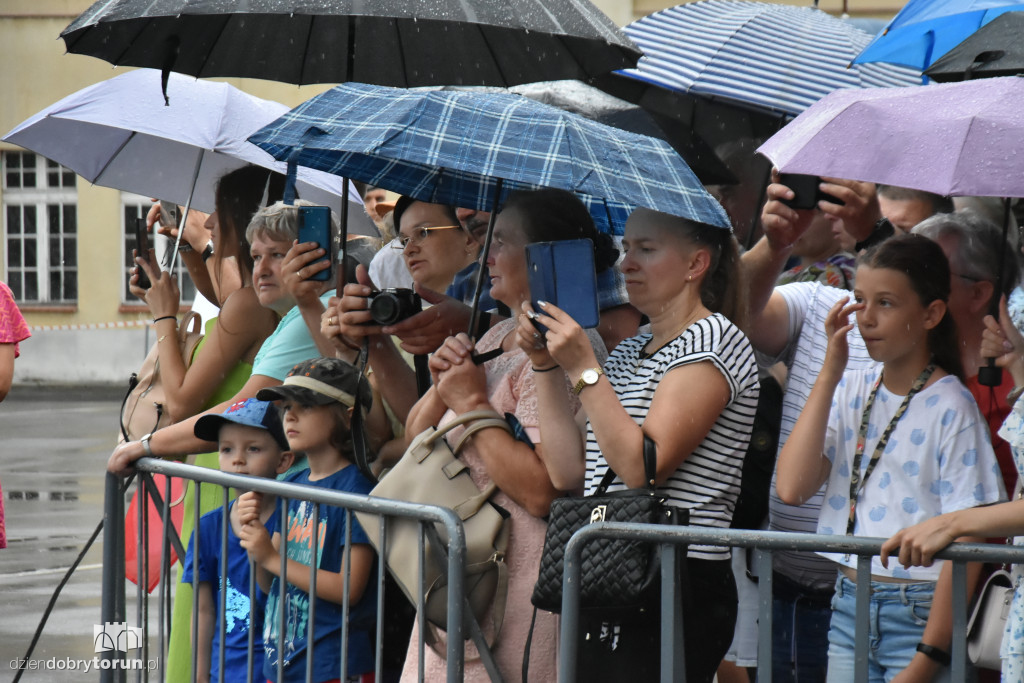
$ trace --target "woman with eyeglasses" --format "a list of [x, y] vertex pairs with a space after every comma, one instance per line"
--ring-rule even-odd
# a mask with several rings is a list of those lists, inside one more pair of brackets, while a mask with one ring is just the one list
[[427, 203], [403, 197], [397, 202], [394, 212], [395, 225], [398, 229], [398, 236], [391, 246], [401, 250], [406, 265], [416, 285], [438, 292], [444, 292], [460, 272], [476, 263], [480, 245], [461, 227], [453, 209], [448, 205]]
[[[390, 248], [399, 249], [412, 278], [405, 286], [418, 292], [427, 303], [432, 300], [425, 290], [440, 295], [445, 293], [453, 283], [474, 284], [480, 246], [468, 232], [463, 230], [451, 206], [418, 201], [408, 197], [401, 197], [396, 204], [392, 216], [399, 235]], [[368, 284], [349, 284], [342, 299], [332, 299], [321, 317], [321, 334], [332, 341], [341, 353], [358, 348], [363, 339], [369, 338], [369, 365], [377, 375], [377, 382], [393, 417], [396, 436], [401, 437], [401, 428], [418, 396], [414, 372], [390, 336], [390, 329], [371, 318], [368, 312], [375, 289]], [[400, 438], [392, 445], [385, 445], [378, 457], [383, 466], [404, 453], [404, 441]], [[480, 310], [487, 310], [495, 305], [482, 297]], [[347, 322], [352, 312], [362, 316], [355, 324]], [[452, 334], [460, 330], [446, 330], [444, 334]]]

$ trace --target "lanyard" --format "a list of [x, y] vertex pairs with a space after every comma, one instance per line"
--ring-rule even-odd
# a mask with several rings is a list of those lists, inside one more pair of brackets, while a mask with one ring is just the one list
[[850, 507], [846, 535], [852, 535], [855, 524], [855, 511], [858, 497], [866, 481], [873, 471], [883, 452], [891, 435], [907, 408], [912, 397], [922, 389], [936, 368], [935, 364], [929, 364], [917, 378], [877, 443], [862, 480], [860, 473], [860, 466], [863, 458], [870, 415], [877, 392], [882, 379], [881, 372], [869, 395], [863, 412], [856, 449], [851, 471], [850, 490]]

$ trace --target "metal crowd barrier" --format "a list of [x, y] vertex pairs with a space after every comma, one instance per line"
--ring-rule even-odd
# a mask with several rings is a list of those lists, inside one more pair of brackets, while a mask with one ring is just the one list
[[[283, 498], [307, 500], [314, 504], [313, 525], [317, 527], [321, 504], [390, 517], [410, 518], [420, 521], [420, 565], [422, 569], [426, 536], [435, 537], [435, 525], [442, 525], [447, 535], [449, 637], [446, 644], [447, 680], [451, 683], [462, 682], [464, 658], [463, 618], [464, 598], [465, 535], [461, 520], [452, 510], [440, 507], [393, 501], [230, 473], [145, 457], [136, 463], [139, 480], [139, 536], [138, 540], [139, 576], [147, 577], [149, 497], [153, 499], [162, 519], [169, 519], [170, 479], [163, 491], [159, 491], [150, 474], [158, 474], [195, 481], [195, 519], [199, 521], [201, 484], [223, 487], [222, 553], [226, 551], [229, 488], [262, 492]], [[101, 618], [104, 624], [126, 624], [124, 521], [124, 481], [108, 472], [105, 491], [102, 601]], [[161, 555], [157, 637], [159, 645], [157, 673], [151, 677], [147, 666], [133, 672], [135, 681], [164, 680], [166, 669], [166, 647], [165, 626], [169, 624], [170, 567], [167, 561], [172, 544], [183, 563], [186, 554], [171, 525], [165, 525], [172, 533], [164, 534]], [[377, 615], [375, 662], [375, 680], [382, 681], [381, 658], [384, 616], [384, 562], [377, 561]], [[117, 648], [101, 653], [100, 681], [104, 683], [125, 682], [128, 672]], [[140, 577], [135, 622], [144, 629], [141, 641], [143, 663], [151, 661], [148, 647], [149, 595]], [[347, 660], [349, 572], [345, 573], [343, 588], [344, 594], [342, 632], [341, 679], [345, 681]], [[282, 623], [287, 559], [287, 531], [281, 535]], [[248, 673], [262, 670], [262, 652], [253, 654], [250, 629]], [[221, 590], [219, 610], [219, 633], [225, 634], [225, 591]], [[424, 625], [420, 623], [419, 681], [423, 680]], [[193, 591], [192, 633], [198, 629], [198, 591]], [[221, 683], [224, 679], [224, 637], [219, 652], [210, 654], [219, 658]], [[310, 679], [314, 648], [307, 648], [306, 679]], [[346, 528], [344, 563], [347, 568], [351, 528]], [[386, 550], [386, 525], [382, 525], [378, 546]], [[195, 681], [197, 649], [192, 647], [191, 672]], [[193, 544], [193, 568], [199, 567], [199, 547]], [[310, 600], [309, 626], [312, 635], [315, 600]], [[226, 584], [227, 563], [221, 563], [221, 586]], [[422, 613], [423, 590], [422, 573], [417, 611]], [[317, 556], [317, 534], [312, 535], [312, 556]], [[311, 573], [310, 594], [316, 594], [315, 573]], [[283, 666], [279, 658], [278, 677], [280, 681]], [[254, 578], [250, 583], [250, 598], [255, 588]], [[286, 520], [281, 520], [280, 529], [287, 530]]]
[[[681, 598], [676, 594], [674, 546], [689, 544], [715, 545], [758, 549], [756, 567], [759, 575], [758, 660], [757, 683], [771, 683], [772, 675], [772, 550], [787, 550], [836, 552], [858, 555], [857, 576], [863, 577], [871, 574], [871, 559], [878, 554], [884, 539], [793, 533], [601, 522], [587, 525], [575, 533], [566, 545], [560, 641], [559, 682], [572, 683], [576, 680], [576, 637], [579, 625], [581, 554], [585, 544], [600, 538], [642, 540], [659, 545], [662, 575], [661, 679], [663, 683], [685, 681], [684, 653], [673, 645], [682, 641]], [[1024, 547], [991, 544], [957, 543], [938, 553], [935, 557], [953, 561], [953, 629], [950, 673], [952, 681], [966, 681], [967, 562], [1024, 563]], [[858, 581], [856, 597], [855, 682], [868, 682], [869, 603], [870, 581]]]

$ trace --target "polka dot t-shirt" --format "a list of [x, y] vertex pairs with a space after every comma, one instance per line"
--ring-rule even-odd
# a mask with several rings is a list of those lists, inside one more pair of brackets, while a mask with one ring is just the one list
[[[854, 536], [887, 538], [899, 530], [944, 513], [1005, 500], [1003, 484], [986, 425], [969, 390], [955, 377], [949, 374], [915, 394], [893, 432], [871, 476], [864, 483], [857, 502]], [[825, 442], [825, 453], [832, 465], [819, 518], [818, 533], [845, 535], [850, 501], [850, 477], [864, 406], [882, 366], [875, 364], [866, 369], [846, 372], [837, 388], [832, 405]], [[887, 391], [883, 382], [879, 387], [870, 418], [860, 470], [863, 476], [880, 436], [905, 398]], [[872, 574], [923, 581], [937, 580], [943, 562], [937, 560], [933, 566], [906, 568], [891, 560], [889, 569], [883, 568], [877, 556], [872, 562]], [[846, 566], [856, 568], [857, 556], [832, 553], [820, 553]]]

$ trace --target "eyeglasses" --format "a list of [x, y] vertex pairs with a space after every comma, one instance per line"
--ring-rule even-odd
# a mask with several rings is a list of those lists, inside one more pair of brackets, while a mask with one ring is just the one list
[[462, 229], [462, 225], [451, 225], [449, 226], [431, 226], [414, 228], [411, 235], [405, 235], [399, 234], [397, 238], [391, 243], [391, 247], [397, 250], [404, 250], [410, 242], [416, 244], [420, 244], [427, 238], [431, 231], [453, 229]]

